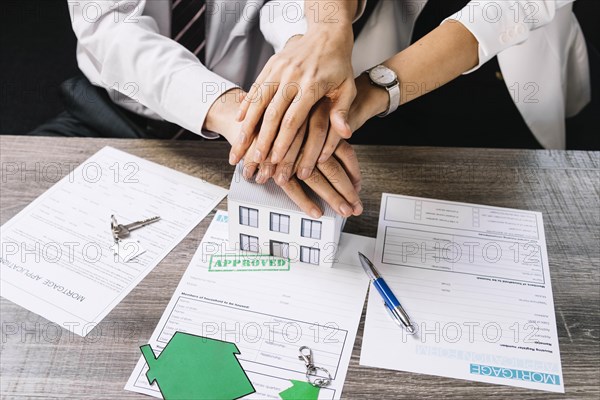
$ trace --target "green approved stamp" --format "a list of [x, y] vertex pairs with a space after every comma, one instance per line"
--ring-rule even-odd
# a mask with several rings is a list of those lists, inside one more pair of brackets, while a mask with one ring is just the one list
[[265, 254], [244, 255], [238, 254], [224, 254], [222, 255], [211, 255], [209, 263], [209, 272], [236, 272], [259, 271], [290, 271], [290, 258], [284, 259]]

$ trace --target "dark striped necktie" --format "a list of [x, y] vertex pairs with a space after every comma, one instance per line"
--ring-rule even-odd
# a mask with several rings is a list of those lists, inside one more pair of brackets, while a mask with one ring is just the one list
[[206, 32], [206, 0], [173, 0], [172, 5], [172, 38], [198, 57], [201, 62], [205, 62]]

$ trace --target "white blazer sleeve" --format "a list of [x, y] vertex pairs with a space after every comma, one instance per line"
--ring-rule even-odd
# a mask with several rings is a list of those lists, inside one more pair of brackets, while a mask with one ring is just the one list
[[556, 10], [571, 3], [576, 0], [508, 0], [504, 1], [484, 0], [473, 0], [459, 12], [448, 18], [444, 22], [448, 20], [456, 20], [463, 24], [475, 37], [479, 43], [479, 65], [466, 73], [474, 71], [504, 50], [524, 42], [528, 39], [530, 32], [551, 22], [556, 14]]
[[[298, 35], [304, 35], [307, 31], [307, 25], [305, 9], [305, 0], [285, 0], [281, 1], [271, 1], [265, 4], [261, 10], [260, 19], [260, 28], [265, 38], [273, 47], [277, 54], [283, 49], [291, 37]], [[354, 22], [356, 22], [363, 14], [366, 7], [366, 0], [358, 0], [358, 7]]]
[[178, 43], [167, 37], [160, 34], [156, 21], [148, 16], [141, 15], [147, 0], [92, 1], [88, 0], [68, 0], [69, 10], [74, 32], [78, 39], [78, 45], [90, 55], [100, 73], [100, 82], [92, 82], [107, 88], [122, 88], [135, 83], [139, 89], [134, 99], [149, 108], [165, 119], [200, 135], [207, 114], [211, 106], [220, 95], [237, 86], [204, 67], [194, 55]]

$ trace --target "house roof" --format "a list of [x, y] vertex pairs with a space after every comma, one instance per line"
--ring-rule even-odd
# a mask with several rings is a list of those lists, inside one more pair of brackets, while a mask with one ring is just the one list
[[[242, 174], [243, 166], [241, 162], [236, 169], [232, 181], [228, 197], [232, 200], [240, 203], [253, 204], [259, 206], [263, 206], [272, 209], [278, 209], [286, 211], [294, 211], [298, 213], [303, 213], [301, 209], [295, 204], [275, 182], [271, 179], [264, 185], [257, 184], [253, 181], [246, 181]], [[338, 215], [329, 205], [318, 196], [308, 187], [303, 182], [302, 184], [308, 196], [323, 210], [323, 218], [334, 218]]]

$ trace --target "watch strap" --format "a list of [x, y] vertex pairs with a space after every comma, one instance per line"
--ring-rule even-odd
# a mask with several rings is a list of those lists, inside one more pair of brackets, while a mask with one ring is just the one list
[[394, 85], [386, 88], [389, 95], [390, 102], [389, 103], [388, 110], [383, 113], [378, 115], [378, 117], [382, 118], [387, 116], [394, 112], [399, 108], [401, 93], [400, 89], [400, 85], [397, 80]]

